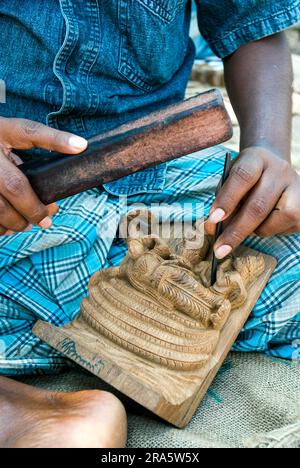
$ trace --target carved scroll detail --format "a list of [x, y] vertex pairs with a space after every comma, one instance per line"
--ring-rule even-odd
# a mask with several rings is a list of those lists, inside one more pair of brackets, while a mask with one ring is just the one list
[[247, 301], [247, 291], [250, 284], [263, 273], [265, 267], [264, 258], [259, 255], [229, 258], [221, 264], [218, 273], [217, 283], [211, 287], [208, 282], [210, 274], [209, 239], [205, 240], [203, 248], [193, 250], [186, 248], [185, 243], [168, 244], [162, 239], [145, 236], [140, 238], [127, 238], [128, 253], [120, 266], [100, 271], [93, 276], [89, 284], [89, 296], [82, 301], [80, 318], [96, 331], [122, 348], [146, 359], [150, 362], [173, 369], [192, 370], [203, 366], [212, 356], [220, 337], [220, 333], [232, 311]]

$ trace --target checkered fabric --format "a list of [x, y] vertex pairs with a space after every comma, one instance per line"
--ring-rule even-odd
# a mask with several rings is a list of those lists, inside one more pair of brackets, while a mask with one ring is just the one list
[[[119, 264], [126, 253], [126, 246], [123, 240], [117, 239], [116, 235], [121, 215], [136, 205], [167, 204], [182, 209], [184, 215], [193, 219], [202, 215], [198, 210], [203, 204], [206, 215], [213, 201], [215, 189], [223, 169], [225, 149], [218, 147], [167, 164], [165, 184], [162, 190], [119, 198], [108, 191], [95, 189], [62, 201], [59, 214], [54, 218], [54, 226], [48, 232], [35, 227], [32, 231], [0, 238], [0, 374], [11, 375], [56, 371], [69, 363], [64, 358], [32, 334], [32, 327], [38, 319], [46, 320], [58, 326], [66, 324], [78, 314], [81, 300], [87, 293], [87, 283], [92, 274], [101, 268]], [[247, 241], [247, 245], [278, 258], [278, 267], [259, 300], [250, 318], [233, 348], [242, 351], [261, 351], [272, 356], [293, 359], [300, 359], [300, 235], [280, 237], [264, 239], [252, 238]]]

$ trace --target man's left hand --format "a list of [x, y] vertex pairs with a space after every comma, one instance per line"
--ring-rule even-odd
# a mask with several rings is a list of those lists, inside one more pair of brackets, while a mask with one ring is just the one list
[[206, 229], [209, 234], [213, 234], [217, 223], [225, 220], [225, 229], [215, 245], [215, 252], [218, 259], [222, 259], [228, 255], [244, 241], [248, 236], [256, 234], [262, 237], [277, 235], [288, 235], [300, 232], [300, 177], [289, 163], [268, 149], [261, 147], [252, 147], [244, 149], [234, 163], [227, 181], [220, 191], [211, 209], [210, 216], [206, 224]]

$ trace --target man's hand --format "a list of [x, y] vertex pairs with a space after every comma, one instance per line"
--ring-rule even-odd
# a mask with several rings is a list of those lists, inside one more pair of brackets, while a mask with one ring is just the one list
[[49, 228], [52, 224], [51, 218], [57, 211], [56, 205], [46, 206], [42, 204], [32, 189], [27, 179], [17, 167], [21, 162], [19, 158], [12, 153], [12, 149], [21, 149], [25, 150], [36, 147], [68, 154], [75, 154], [80, 153], [87, 148], [87, 141], [80, 137], [53, 129], [36, 122], [20, 119], [14, 119], [0, 118], [0, 235], [8, 234], [12, 232], [18, 232], [30, 229], [32, 224], [36, 224], [43, 228]]
[[207, 231], [212, 234], [218, 222], [225, 221], [226, 228], [215, 245], [216, 258], [221, 259], [228, 255], [250, 235], [255, 233], [262, 237], [279, 234], [286, 235], [300, 232], [300, 178], [288, 162], [280, 158], [265, 148], [254, 147], [244, 149], [233, 165], [229, 178], [219, 193], [212, 207], [209, 219], [206, 224]]
[[241, 128], [241, 154], [235, 162], [229, 179], [220, 192], [215, 203], [207, 227], [208, 232], [212, 232], [215, 226], [213, 224], [225, 219], [225, 230], [217, 242], [215, 248], [216, 256], [220, 259], [224, 258], [248, 236], [254, 233], [262, 236], [300, 232], [300, 178], [292, 168], [290, 162], [291, 146], [292, 94], [293, 73], [291, 55], [288, 42], [283, 32], [243, 45], [234, 53], [224, 59], [225, 80], [227, 90]]

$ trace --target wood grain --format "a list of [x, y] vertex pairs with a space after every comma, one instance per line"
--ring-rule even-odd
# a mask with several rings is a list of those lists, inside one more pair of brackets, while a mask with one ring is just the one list
[[[100, 333], [94, 323], [87, 321], [82, 313], [72, 324], [59, 328], [44, 322], [38, 322], [34, 328], [34, 333], [61, 353], [159, 416], [176, 426], [181, 428], [187, 425], [204, 396], [242, 328], [269, 279], [276, 266], [276, 259], [264, 255], [265, 268], [259, 276], [249, 287], [246, 302], [231, 313], [219, 333], [219, 337], [213, 352], [209, 357], [202, 362], [198, 361], [198, 366], [191, 366], [181, 370], [165, 362], [156, 363], [146, 355], [124, 348], [122, 344], [112, 340], [111, 336]], [[165, 327], [164, 332], [175, 325], [174, 318], [163, 306], [164, 313], [151, 305], [157, 306], [155, 299], [151, 298], [150, 310], [156, 310], [157, 314], [163, 314], [162, 322]], [[238, 256], [243, 257], [255, 254], [252, 250], [243, 247], [238, 250]], [[101, 281], [101, 277], [97, 276], [91, 280], [91, 288], [96, 287], [97, 282]], [[187, 332], [183, 322], [178, 328], [177, 339], [181, 332]], [[117, 288], [122, 284], [129, 285], [122, 278], [116, 278]], [[201, 330], [200, 326], [196, 329], [190, 328], [191, 332], [197, 335]], [[146, 332], [149, 321], [140, 327]], [[197, 346], [190, 356], [197, 356]], [[91, 303], [96, 299], [92, 297], [84, 306]], [[124, 308], [122, 316], [128, 316], [128, 312]], [[188, 349], [184, 349], [182, 354], [189, 355]], [[155, 321], [156, 315], [151, 313], [150, 318]], [[129, 304], [128, 296], [123, 305]], [[147, 332], [154, 331], [150, 326]], [[151, 352], [151, 344], [147, 350]]]

